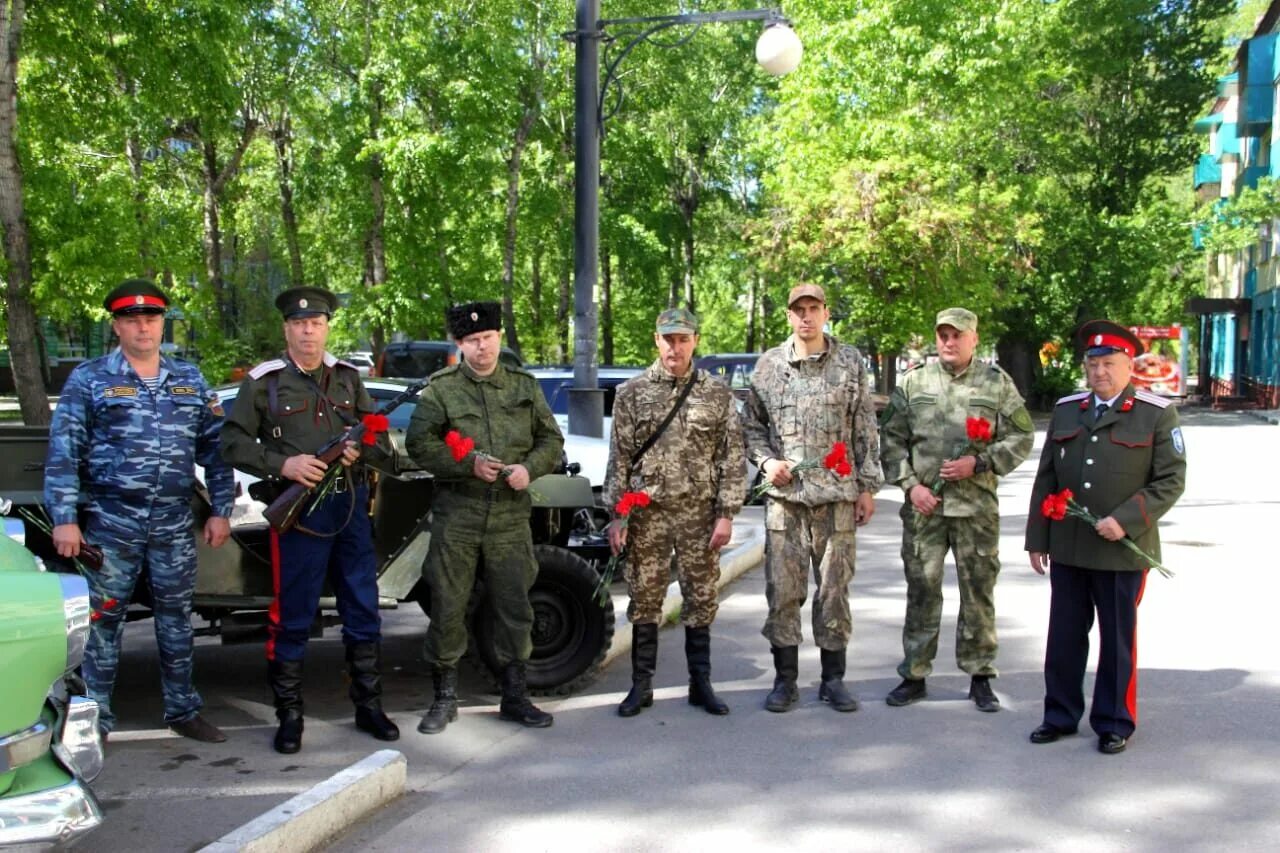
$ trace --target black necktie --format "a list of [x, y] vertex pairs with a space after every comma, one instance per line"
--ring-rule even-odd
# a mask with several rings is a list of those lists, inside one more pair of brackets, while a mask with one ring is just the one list
[[1101, 403], [1096, 407], [1095, 414], [1095, 422], [1101, 418], [1105, 412], [1110, 406], [1106, 403]]

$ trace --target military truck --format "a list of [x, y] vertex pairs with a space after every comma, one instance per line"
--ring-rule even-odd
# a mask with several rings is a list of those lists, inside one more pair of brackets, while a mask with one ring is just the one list
[[[538, 575], [530, 595], [534, 610], [533, 653], [528, 666], [529, 689], [540, 695], [564, 695], [593, 681], [613, 637], [615, 612], [607, 591], [597, 597], [598, 565], [608, 552], [590, 482], [571, 464], [561, 473], [544, 476], [532, 484], [534, 508], [531, 521]], [[226, 643], [264, 640], [267, 612], [273, 597], [268, 527], [261, 515], [262, 504], [251, 501], [247, 491], [254, 479], [237, 471], [237, 503], [230, 540], [218, 549], [209, 548], [198, 536], [198, 569], [193, 611], [207, 624], [196, 626], [197, 634], [218, 636]], [[413, 465], [403, 450], [403, 436], [414, 405], [408, 402], [391, 415], [391, 438], [398, 451], [394, 463], [379, 471], [370, 508], [378, 562], [380, 606], [387, 609], [414, 603], [429, 613], [429, 590], [420, 573], [430, 540], [429, 517], [434, 485], [431, 475]], [[0, 425], [0, 495], [19, 507], [38, 508], [42, 498], [44, 464], [48, 438], [48, 428]], [[479, 582], [469, 610], [470, 646], [467, 658], [492, 679], [498, 676], [491, 613]], [[58, 571], [75, 571], [56, 556], [47, 535], [34, 525], [26, 523], [27, 546]], [[326, 588], [312, 635], [339, 622], [332, 592]], [[396, 396], [409, 382], [377, 378], [365, 384], [376, 401]], [[139, 581], [127, 618], [149, 617], [148, 584]], [[206, 494], [197, 491], [192, 500], [198, 526], [212, 512]], [[219, 389], [224, 405], [230, 406], [237, 388]]]

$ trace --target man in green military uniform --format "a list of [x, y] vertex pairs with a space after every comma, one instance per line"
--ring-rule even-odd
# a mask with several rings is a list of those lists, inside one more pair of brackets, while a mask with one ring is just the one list
[[[424, 654], [433, 671], [434, 702], [418, 727], [421, 733], [440, 733], [457, 715], [457, 665], [467, 648], [466, 610], [479, 571], [495, 617], [495, 644], [502, 671], [501, 717], [532, 727], [549, 727], [554, 719], [528, 701], [525, 667], [532, 650], [531, 635], [533, 613], [528, 594], [537, 574], [529, 522], [531, 507], [529, 482], [553, 471], [562, 458], [563, 438], [534, 376], [501, 363], [501, 305], [492, 301], [450, 306], [447, 313], [448, 331], [461, 350], [463, 362], [434, 373], [413, 414], [405, 442], [410, 456], [436, 478], [430, 544], [423, 571], [431, 592], [431, 613]], [[458, 445], [469, 440], [472, 448]]]
[[1034, 442], [1033, 423], [1011, 379], [1001, 368], [974, 360], [979, 339], [977, 315], [958, 306], [938, 312], [935, 325], [938, 360], [906, 373], [883, 416], [881, 450], [887, 481], [896, 483], [904, 490], [902, 556], [907, 584], [907, 604], [903, 635], [904, 658], [897, 669], [903, 680], [885, 699], [890, 706], [907, 705], [926, 697], [926, 682], [937, 650], [943, 598], [942, 579], [947, 550], [954, 554], [961, 602], [955, 640], [957, 666], [971, 676], [969, 696], [981, 711], [994, 712], [1001, 706], [989, 683], [996, 674], [997, 641], [993, 593], [1000, 566], [998, 554], [999, 532], [998, 477], [1009, 473], [1028, 457]]
[[[324, 496], [312, 499], [296, 525], [285, 532], [270, 531], [275, 599], [270, 610], [266, 651], [269, 679], [280, 724], [273, 742], [275, 750], [288, 755], [300, 751], [303, 729], [302, 669], [306, 645], [325, 583], [331, 581], [340, 613], [357, 728], [385, 741], [398, 740], [399, 730], [381, 708], [380, 643], [376, 563], [369, 512], [369, 478], [362, 460], [361, 446], [348, 441], [341, 463], [344, 467]], [[356, 368], [325, 351], [330, 317], [338, 305], [335, 295], [321, 288], [301, 287], [283, 291], [275, 301], [284, 318], [285, 352], [250, 369], [221, 432], [223, 457], [232, 465], [272, 483], [294, 482], [313, 488], [325, 478], [327, 465], [314, 454], [375, 409]], [[371, 457], [385, 456], [389, 445], [384, 434], [380, 444], [367, 448]]]
[[688, 701], [714, 715], [728, 715], [730, 707], [716, 696], [710, 680], [710, 628], [718, 609], [719, 550], [731, 540], [733, 518], [744, 504], [746, 469], [741, 428], [733, 396], [727, 386], [691, 364], [699, 338], [699, 319], [689, 310], [675, 307], [659, 313], [654, 338], [660, 357], [642, 374], [621, 385], [615, 398], [604, 503], [613, 508], [626, 492], [644, 491], [652, 501], [625, 525], [617, 519], [609, 528], [611, 548], [616, 555], [630, 542], [626, 574], [631, 594], [628, 615], [632, 624], [632, 688], [618, 708], [619, 715], [630, 718], [652, 704], [651, 682], [655, 667], [662, 607], [674, 554], [683, 601], [681, 620], [685, 626], [685, 648], [690, 678]]
[[[1042, 576], [1048, 567], [1052, 592], [1045, 664], [1045, 697], [1043, 723], [1030, 734], [1031, 742], [1044, 745], [1076, 732], [1084, 711], [1083, 682], [1087, 663], [1088, 638], [1096, 610], [1100, 647], [1090, 721], [1104, 755], [1123, 752], [1137, 725], [1136, 615], [1151, 562], [1121, 544], [1126, 536], [1155, 561], [1161, 560], [1157, 523], [1183, 493], [1186, 474], [1185, 446], [1176, 410], [1169, 400], [1135, 388], [1131, 383], [1133, 359], [1144, 350], [1132, 331], [1104, 320], [1094, 320], [1077, 329], [1077, 340], [1085, 354], [1085, 372], [1090, 391], [1061, 398], [1055, 406], [1033, 488], [1025, 541], [1032, 568]], [[1051, 521], [1042, 510], [1045, 499], [1068, 488], [1077, 503], [1100, 520], [1091, 527], [1073, 516]]]

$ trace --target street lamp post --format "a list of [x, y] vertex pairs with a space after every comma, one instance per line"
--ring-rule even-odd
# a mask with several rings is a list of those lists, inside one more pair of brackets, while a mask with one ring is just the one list
[[[569, 432], [602, 438], [603, 432], [604, 391], [598, 387], [596, 355], [598, 318], [595, 294], [598, 270], [600, 134], [605, 117], [603, 106], [610, 85], [618, 86], [617, 67], [631, 50], [657, 33], [679, 26], [742, 21], [763, 21], [767, 25], [756, 45], [757, 62], [773, 76], [788, 73], [798, 65], [803, 48], [782, 13], [775, 8], [612, 19], [600, 19], [600, 0], [577, 0], [575, 30], [567, 35], [575, 44], [575, 214], [574, 247], [574, 383], [569, 392]], [[600, 46], [610, 25], [635, 30], [607, 66], [604, 83], [600, 85]], [[622, 103], [620, 93], [611, 114]]]

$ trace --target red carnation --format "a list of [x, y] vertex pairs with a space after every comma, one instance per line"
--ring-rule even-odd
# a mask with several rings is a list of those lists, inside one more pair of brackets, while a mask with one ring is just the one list
[[463, 437], [457, 430], [451, 430], [446, 435], [444, 439], [445, 443], [448, 447], [455, 462], [462, 462], [475, 447], [474, 440], [469, 437]]
[[384, 415], [375, 413], [371, 413], [364, 416], [362, 420], [365, 430], [362, 436], [362, 442], [366, 445], [373, 445], [376, 443], [378, 434], [387, 432], [389, 428], [389, 419]]
[[968, 438], [972, 441], [990, 442], [992, 438], [991, 423], [984, 418], [978, 417], [976, 418], [968, 418], [966, 422], [966, 430]]

